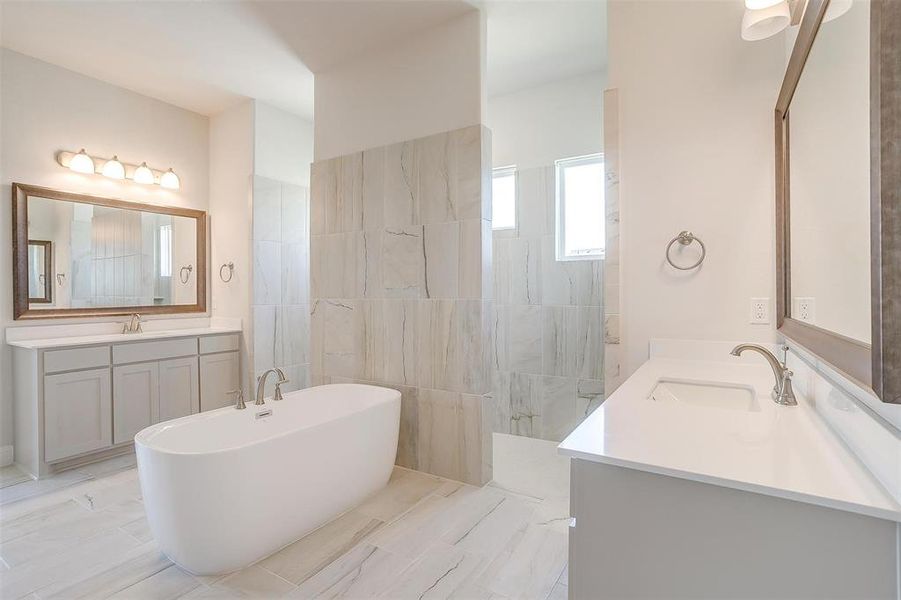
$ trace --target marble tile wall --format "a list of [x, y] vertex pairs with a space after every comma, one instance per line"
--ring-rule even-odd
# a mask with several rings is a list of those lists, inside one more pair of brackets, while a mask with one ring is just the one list
[[496, 412], [494, 428], [498, 432], [561, 441], [604, 399], [604, 260], [557, 261], [555, 244], [555, 167], [547, 166], [518, 171], [517, 228], [494, 232], [495, 309], [493, 318], [496, 333], [491, 354]]
[[395, 387], [403, 393], [398, 465], [479, 485], [490, 479], [490, 444], [492, 401], [489, 362], [493, 323], [491, 266], [490, 187], [490, 134], [484, 127], [475, 126], [313, 163], [311, 197], [312, 380], [314, 384], [355, 381]]
[[[253, 265], [252, 324], [250, 358], [252, 382], [264, 371], [275, 366], [283, 369], [290, 382], [281, 389], [288, 391], [309, 387], [310, 381], [310, 279], [309, 190], [305, 187], [256, 176], [253, 181]], [[274, 386], [274, 378], [270, 377], [267, 387], [267, 394], [271, 394]]]
[[604, 129], [605, 175], [606, 251], [604, 270], [604, 343], [605, 397], [609, 397], [619, 386], [624, 379], [621, 366], [624, 354], [621, 329], [620, 244], [619, 156], [619, 133], [618, 90], [611, 89], [604, 92]]

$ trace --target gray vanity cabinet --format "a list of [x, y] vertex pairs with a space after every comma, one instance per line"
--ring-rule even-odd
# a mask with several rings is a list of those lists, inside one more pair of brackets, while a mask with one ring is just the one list
[[159, 361], [159, 398], [158, 421], [165, 421], [200, 412], [200, 396], [198, 358], [188, 357]]
[[149, 362], [127, 365], [113, 367], [113, 392], [114, 396], [113, 429], [113, 444], [120, 444], [133, 441], [135, 435], [144, 428], [158, 421], [159, 407], [160, 371], [158, 362]]
[[21, 342], [13, 343], [15, 402], [15, 460], [26, 472], [40, 476], [129, 451], [138, 432], [152, 424], [231, 404], [234, 397], [226, 393], [238, 387], [240, 379], [240, 333], [234, 332], [133, 339], [115, 335], [109, 342], [94, 335], [79, 346], [77, 338], [63, 338], [56, 344]]
[[235, 400], [234, 395], [229, 392], [240, 387], [239, 357], [237, 352], [226, 352], [200, 356], [201, 384], [201, 410], [206, 411], [234, 404]]
[[111, 417], [112, 411], [110, 377], [110, 368], [100, 368], [44, 376], [44, 411], [45, 461], [51, 461], [109, 447], [112, 443]]

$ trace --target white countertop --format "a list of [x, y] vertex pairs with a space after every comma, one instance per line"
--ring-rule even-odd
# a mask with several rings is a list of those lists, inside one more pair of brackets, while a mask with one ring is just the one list
[[234, 333], [240, 333], [241, 328], [223, 327], [198, 327], [194, 328], [174, 329], [159, 331], [151, 331], [135, 334], [111, 333], [90, 335], [36, 339], [8, 340], [7, 343], [12, 346], [29, 349], [42, 349], [64, 347], [73, 347], [89, 345], [112, 343], [121, 343], [171, 338], [212, 335]]
[[[807, 400], [799, 396], [798, 407], [777, 406], [770, 398], [774, 377], [768, 365], [759, 357], [761, 365], [735, 362], [651, 358], [559, 445], [559, 452], [567, 456], [794, 500], [901, 522], [901, 507], [816, 413]], [[659, 378], [752, 385], [757, 396], [757, 413], [653, 401], [649, 397]]]

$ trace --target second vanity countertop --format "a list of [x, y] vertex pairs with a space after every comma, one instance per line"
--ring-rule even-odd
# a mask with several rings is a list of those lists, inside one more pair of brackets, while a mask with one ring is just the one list
[[160, 331], [149, 331], [134, 334], [112, 333], [39, 339], [28, 339], [7, 341], [8, 345], [28, 349], [39, 350], [51, 348], [72, 347], [113, 343], [123, 343], [161, 339], [236, 333], [241, 333], [241, 328], [225, 327], [195, 327], [197, 328], [171, 329]]
[[[799, 395], [797, 407], [778, 406], [769, 398], [774, 379], [771, 368], [759, 356], [761, 365], [738, 362], [652, 358], [644, 364], [559, 445], [559, 452], [566, 456], [774, 496], [901, 522], [901, 507], [830, 429], [807, 401]], [[660, 379], [687, 382], [714, 382], [752, 386], [757, 398], [755, 412], [655, 401], [649, 397]]]

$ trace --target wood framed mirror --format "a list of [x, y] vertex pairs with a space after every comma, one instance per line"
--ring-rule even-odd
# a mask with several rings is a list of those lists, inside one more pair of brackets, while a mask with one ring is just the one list
[[207, 217], [204, 211], [131, 202], [14, 183], [12, 189], [14, 319], [35, 319], [148, 314], [203, 313], [207, 305]]
[[901, 2], [882, 0], [855, 0], [830, 8], [830, 0], [808, 0], [775, 108], [777, 328], [781, 334], [817, 355], [820, 359], [873, 392], [884, 402], [901, 403]]
[[52, 303], [52, 258], [53, 246], [50, 240], [38, 240], [28, 239], [28, 300], [29, 304], [38, 303]]

